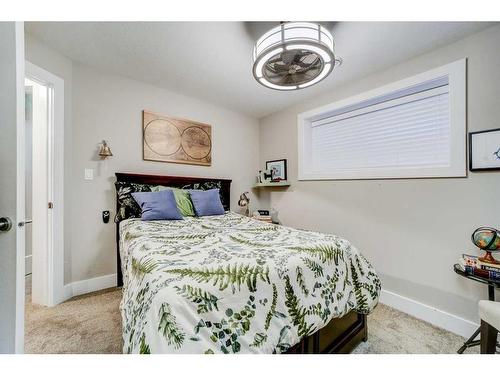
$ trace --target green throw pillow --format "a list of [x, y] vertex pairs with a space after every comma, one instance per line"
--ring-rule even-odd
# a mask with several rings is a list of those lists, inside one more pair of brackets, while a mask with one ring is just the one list
[[151, 191], [159, 191], [169, 189], [173, 191], [177, 206], [182, 216], [195, 216], [194, 209], [189, 193], [185, 190], [177, 188], [169, 187], [159, 185], [151, 188]]

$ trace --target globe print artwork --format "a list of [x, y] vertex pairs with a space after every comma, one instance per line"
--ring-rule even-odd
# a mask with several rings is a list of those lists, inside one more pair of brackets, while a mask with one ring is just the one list
[[188, 120], [172, 118], [160, 115], [147, 111], [143, 111], [143, 156], [144, 160], [202, 165], [211, 165], [211, 152], [212, 148], [211, 131], [211, 126], [209, 125]]
[[181, 144], [183, 149], [191, 158], [199, 160], [207, 157], [211, 150], [211, 141], [209, 135], [201, 128], [197, 126], [193, 126], [184, 130], [182, 134], [181, 140]]
[[181, 146], [181, 134], [178, 128], [170, 121], [161, 119], [157, 119], [150, 122], [146, 127], [144, 134], [144, 141], [151, 150], [159, 155], [166, 156], [175, 154]]

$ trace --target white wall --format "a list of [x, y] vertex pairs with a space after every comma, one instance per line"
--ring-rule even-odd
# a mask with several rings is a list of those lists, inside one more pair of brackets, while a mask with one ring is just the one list
[[[100, 73], [92, 69], [75, 63], [73, 67], [73, 136], [71, 144], [73, 159], [73, 180], [71, 185], [73, 214], [71, 234], [72, 242], [72, 280], [82, 280], [115, 272], [115, 227], [114, 223], [102, 224], [101, 210], [115, 211], [114, 172], [128, 172], [229, 178], [233, 180], [231, 192], [231, 208], [236, 211], [238, 195], [254, 182], [254, 174], [258, 167], [259, 133], [258, 121], [222, 108], [129, 79]], [[194, 120], [212, 125], [212, 167], [146, 161], [142, 160], [142, 109], [167, 115]], [[99, 144], [103, 139], [107, 140], [114, 155], [111, 159], [100, 161], [96, 158]], [[85, 168], [93, 168], [96, 176], [92, 182], [83, 180]]]
[[452, 266], [463, 252], [477, 254], [469, 238], [475, 228], [482, 225], [500, 227], [500, 173], [470, 173], [468, 178], [452, 179], [317, 181], [297, 181], [297, 114], [451, 62], [468, 56], [468, 131], [500, 127], [500, 26], [495, 26], [458, 42], [338, 88], [334, 91], [292, 107], [262, 119], [260, 128], [261, 166], [267, 159], [288, 158], [289, 175], [292, 185], [288, 190], [270, 192], [268, 204], [279, 209], [281, 221], [286, 225], [338, 234], [348, 239], [367, 256], [381, 275], [383, 288], [470, 320], [477, 320], [477, 299], [487, 298], [486, 287], [459, 277], [452, 271]]
[[[247, 190], [253, 183], [258, 164], [259, 144], [259, 124], [257, 120], [217, 106], [136, 81], [98, 71], [69, 60], [44, 45], [32, 37], [27, 37], [27, 60], [65, 79], [66, 114], [65, 119], [65, 260], [65, 284], [116, 273], [116, 259], [115, 224], [111, 221], [107, 224], [102, 223], [101, 214], [102, 210], [110, 210], [113, 218], [115, 207], [114, 172], [126, 172], [229, 178], [233, 180], [231, 192], [231, 209], [238, 210], [237, 200], [241, 192]], [[206, 167], [146, 161], [142, 160], [142, 109], [146, 109], [163, 114], [211, 124], [213, 141], [212, 166]], [[108, 141], [114, 156], [106, 161], [100, 161], [97, 156], [98, 145], [104, 138]], [[94, 181], [84, 180], [84, 168], [94, 168]]]

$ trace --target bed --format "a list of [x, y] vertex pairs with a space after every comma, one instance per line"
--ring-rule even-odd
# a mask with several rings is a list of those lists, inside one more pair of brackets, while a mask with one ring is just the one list
[[[122, 316], [124, 353], [347, 353], [367, 337], [366, 315], [371, 312], [378, 302], [381, 282], [370, 264], [348, 241], [333, 235], [294, 229], [278, 225], [263, 223], [229, 211], [231, 180], [117, 173], [117, 182], [187, 188], [216, 185], [220, 188], [222, 204], [227, 211], [224, 215], [168, 221], [145, 221], [125, 215], [117, 224], [118, 285], [123, 285], [123, 297], [120, 307]], [[117, 213], [121, 209], [122, 197], [117, 194]]]

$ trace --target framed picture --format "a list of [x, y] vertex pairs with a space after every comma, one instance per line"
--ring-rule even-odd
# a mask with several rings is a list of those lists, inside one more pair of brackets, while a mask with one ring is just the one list
[[272, 171], [271, 172], [271, 180], [272, 182], [276, 182], [284, 180], [287, 180], [287, 163], [286, 159], [280, 159], [278, 160], [266, 161], [266, 170]]
[[211, 166], [212, 137], [210, 125], [183, 119], [179, 119], [161, 115], [147, 111], [143, 111], [143, 160], [189, 164], [207, 166]]
[[500, 128], [494, 129], [469, 133], [469, 167], [470, 171], [479, 171], [500, 170]]

